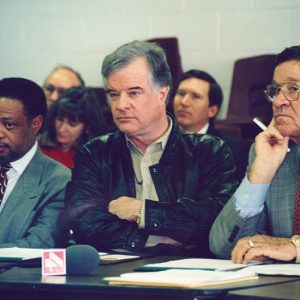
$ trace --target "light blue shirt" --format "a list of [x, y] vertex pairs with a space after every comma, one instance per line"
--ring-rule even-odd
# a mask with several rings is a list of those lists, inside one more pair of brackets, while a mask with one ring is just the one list
[[[266, 196], [270, 186], [270, 184], [251, 184], [246, 175], [242, 182], [234, 194], [234, 204], [235, 208], [239, 215], [241, 217], [245, 219], [250, 218], [262, 212], [265, 202]], [[298, 147], [298, 153], [300, 157], [300, 147]]]
[[234, 195], [235, 203], [235, 208], [241, 218], [250, 218], [262, 212], [268, 190], [269, 190], [270, 184], [251, 184], [246, 175], [242, 182], [236, 191]]

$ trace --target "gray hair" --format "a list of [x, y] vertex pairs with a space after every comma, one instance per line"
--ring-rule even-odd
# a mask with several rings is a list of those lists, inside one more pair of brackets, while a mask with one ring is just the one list
[[110, 74], [115, 71], [119, 70], [127, 66], [137, 58], [141, 57], [145, 57], [147, 61], [149, 66], [150, 76], [150, 84], [152, 87], [152, 89], [157, 89], [158, 87], [169, 86], [170, 90], [166, 102], [167, 104], [170, 93], [172, 86], [172, 78], [169, 66], [167, 62], [165, 51], [159, 46], [157, 44], [144, 41], [134, 41], [123, 45], [113, 52], [105, 57], [102, 66], [102, 74], [104, 81], [104, 86], [108, 85], [107, 84], [107, 80]]
[[55, 66], [54, 68], [49, 74], [46, 78], [43, 85], [45, 86], [50, 76], [55, 72], [59, 70], [67, 70], [74, 74], [77, 78], [79, 82], [80, 86], [84, 87], [85, 85], [85, 83], [80, 73], [74, 69], [66, 65], [62, 64]]

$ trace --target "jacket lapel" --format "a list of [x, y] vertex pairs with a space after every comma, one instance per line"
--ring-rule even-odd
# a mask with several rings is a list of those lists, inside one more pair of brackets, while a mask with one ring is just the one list
[[39, 189], [41, 188], [39, 184], [40, 182], [40, 178], [43, 166], [40, 159], [42, 155], [39, 148], [21, 176], [15, 186], [12, 192], [8, 198], [0, 215], [0, 242], [7, 239], [5, 238], [9, 229], [10, 240], [14, 235], [14, 238], [21, 236], [28, 226], [26, 223], [30, 221], [29, 217], [34, 210], [39, 199], [38, 195], [40, 195]]

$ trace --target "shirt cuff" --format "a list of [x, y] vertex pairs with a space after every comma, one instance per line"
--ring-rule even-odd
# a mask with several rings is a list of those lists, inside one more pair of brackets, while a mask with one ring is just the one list
[[270, 184], [251, 184], [246, 175], [242, 182], [236, 191], [234, 195], [234, 205], [236, 210], [240, 217], [245, 218], [250, 218], [262, 212], [268, 190], [269, 190]]

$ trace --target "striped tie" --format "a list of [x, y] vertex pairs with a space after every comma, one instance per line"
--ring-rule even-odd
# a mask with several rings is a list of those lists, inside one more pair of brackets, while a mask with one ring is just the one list
[[7, 183], [7, 174], [6, 176], [7, 171], [11, 168], [11, 165], [9, 164], [5, 164], [0, 167], [0, 205], [1, 203], [6, 189]]

